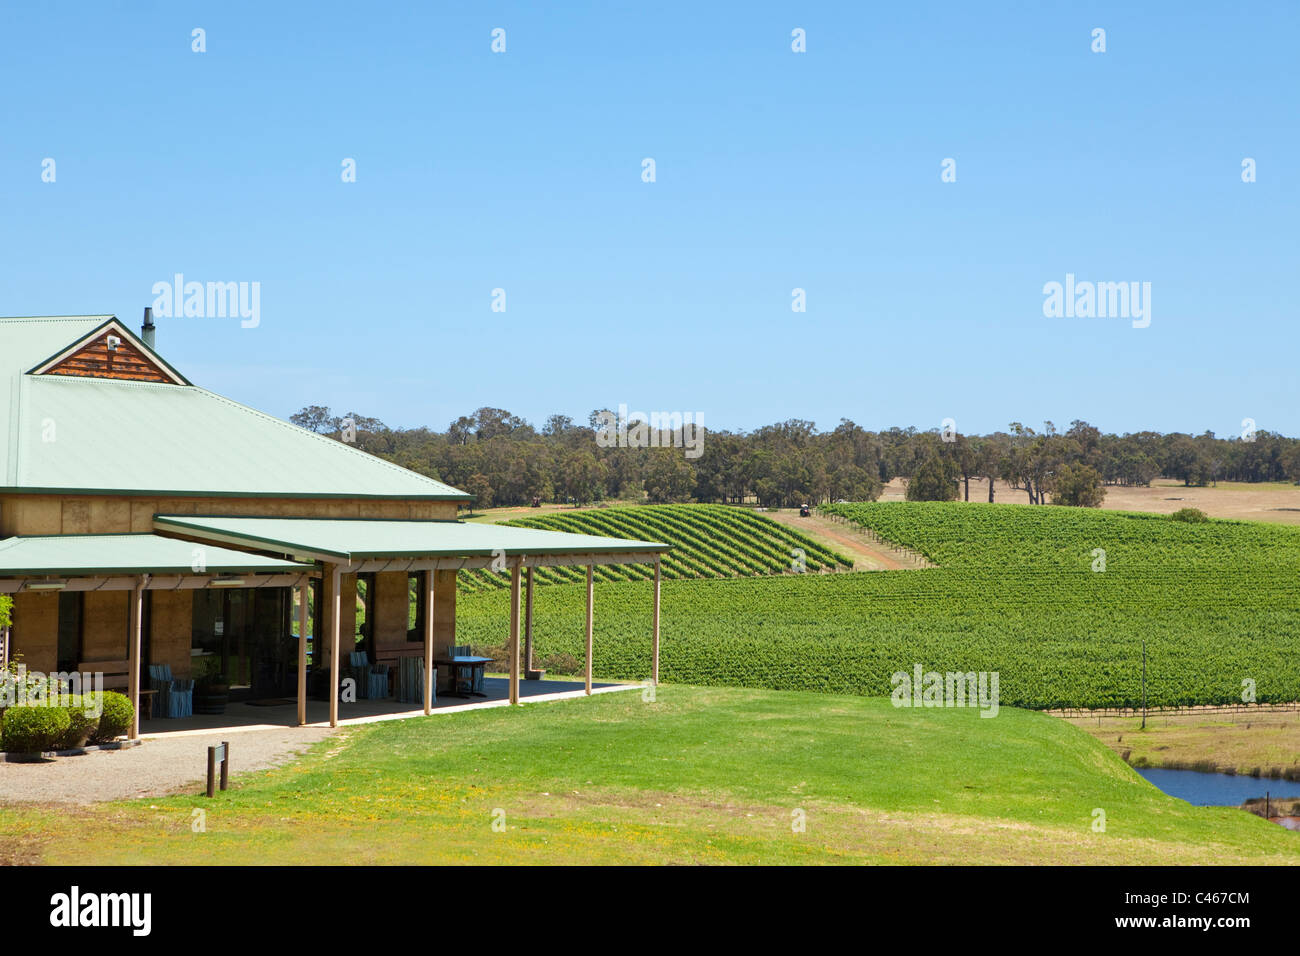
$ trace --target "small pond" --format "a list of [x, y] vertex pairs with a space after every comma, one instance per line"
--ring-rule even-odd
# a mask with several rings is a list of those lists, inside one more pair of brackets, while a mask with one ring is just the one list
[[1239, 806], [1248, 799], [1264, 797], [1267, 791], [1273, 798], [1300, 798], [1300, 782], [1271, 778], [1198, 771], [1157, 768], [1134, 768], [1142, 777], [1167, 794], [1199, 806]]

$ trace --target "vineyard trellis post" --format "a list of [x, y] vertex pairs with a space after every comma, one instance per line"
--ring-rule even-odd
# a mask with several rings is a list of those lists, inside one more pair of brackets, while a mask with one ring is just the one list
[[1146, 730], [1147, 706], [1146, 682], [1147, 672], [1147, 651], [1145, 638], [1143, 638], [1142, 647], [1142, 730]]

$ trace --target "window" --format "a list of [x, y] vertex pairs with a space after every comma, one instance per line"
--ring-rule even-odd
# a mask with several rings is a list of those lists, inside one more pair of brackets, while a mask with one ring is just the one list
[[57, 670], [64, 672], [70, 672], [76, 670], [81, 659], [83, 643], [84, 593], [61, 591], [58, 595], [58, 621]]
[[423, 642], [425, 631], [425, 617], [427, 606], [428, 575], [433, 572], [426, 571], [408, 574], [408, 627], [407, 638], [408, 642]]
[[[149, 664], [154, 663], [152, 653], [152, 614], [153, 592], [146, 590], [143, 594], [141, 613], [141, 664], [142, 670], [147, 676]], [[128, 649], [130, 640], [129, 629], [129, 605], [128, 608]]]
[[355, 650], [368, 650], [371, 660], [375, 659], [373, 638], [376, 602], [376, 577], [374, 573], [362, 573], [357, 575], [356, 594], [356, 605]]

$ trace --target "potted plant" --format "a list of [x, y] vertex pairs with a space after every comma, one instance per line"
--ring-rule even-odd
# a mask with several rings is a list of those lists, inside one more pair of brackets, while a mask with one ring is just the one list
[[219, 671], [216, 666], [196, 678], [193, 699], [193, 710], [195, 714], [221, 715], [225, 713], [229, 697], [229, 685], [227, 677]]

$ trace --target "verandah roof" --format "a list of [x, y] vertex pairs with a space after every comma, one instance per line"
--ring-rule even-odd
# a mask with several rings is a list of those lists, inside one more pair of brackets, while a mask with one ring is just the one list
[[573, 557], [578, 564], [584, 556], [649, 560], [670, 548], [669, 544], [488, 524], [442, 521], [296, 518], [258, 518], [158, 515], [154, 520], [157, 530], [212, 542], [337, 563], [357, 564], [374, 559], [409, 558], [477, 558], [532, 556]]
[[[18, 537], [0, 541], [0, 594], [45, 587], [74, 590], [133, 590], [128, 635], [129, 696], [134, 706], [131, 737], [139, 737], [140, 663], [144, 590], [162, 588], [188, 589], [223, 586], [302, 587], [316, 572], [315, 561], [321, 561], [332, 578], [333, 606], [327, 601], [322, 638], [329, 640], [330, 726], [338, 726], [341, 637], [339, 602], [341, 571], [391, 570], [394, 563], [410, 568], [479, 567], [506, 556], [511, 570], [511, 608], [509, 655], [510, 703], [519, 703], [521, 569], [549, 563], [587, 564], [587, 691], [591, 689], [593, 580], [591, 564], [653, 561], [652, 680], [659, 679], [660, 555], [671, 547], [662, 543], [450, 521], [418, 521], [154, 516], [160, 534], [119, 534]], [[425, 620], [424, 713], [431, 713], [434, 617], [430, 611]], [[306, 722], [307, 641], [298, 641], [298, 721]], [[308, 633], [308, 601], [299, 601], [299, 634]], [[223, 547], [226, 540], [238, 547], [292, 557], [290, 561]], [[434, 607], [434, 574], [427, 575], [427, 608]], [[530, 610], [533, 578], [527, 575]]]
[[[521, 597], [523, 569], [551, 564], [587, 564], [586, 683], [590, 694], [593, 645], [593, 564], [653, 562], [651, 678], [657, 685], [659, 674], [661, 553], [671, 548], [668, 544], [498, 525], [440, 521], [154, 515], [154, 526], [159, 532], [217, 544], [229, 544], [304, 560], [320, 560], [332, 582], [322, 637], [329, 643], [330, 725], [338, 726], [342, 631], [339, 614], [342, 573], [494, 567], [500, 557], [510, 569], [511, 607], [508, 669], [511, 704], [519, 704]], [[432, 713], [434, 614], [425, 614], [424, 653], [424, 714]], [[298, 722], [305, 722], [307, 664], [305, 642], [299, 642]], [[425, 580], [427, 608], [435, 607], [435, 574], [429, 573]], [[531, 622], [533, 575], [526, 579], [528, 616], [525, 620]], [[301, 630], [306, 633], [306, 602], [300, 604]]]
[[[0, 579], [158, 575], [290, 574], [314, 571], [314, 560], [348, 564], [373, 559], [429, 557], [490, 558], [497, 556], [573, 556], [578, 562], [589, 556], [650, 560], [670, 547], [662, 543], [451, 521], [426, 521], [159, 516], [154, 519], [159, 530], [186, 535], [197, 542], [150, 533], [23, 536], [0, 540]], [[273, 552], [295, 556], [297, 560], [269, 557], [236, 548]]]
[[314, 571], [314, 566], [205, 544], [200, 545], [148, 533], [14, 537], [0, 541], [0, 593], [19, 590], [23, 581], [38, 578], [96, 578], [153, 576], [207, 577], [244, 574], [263, 575], [305, 574]]

